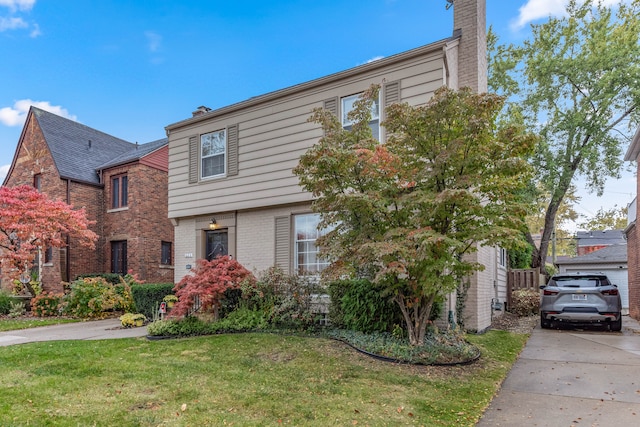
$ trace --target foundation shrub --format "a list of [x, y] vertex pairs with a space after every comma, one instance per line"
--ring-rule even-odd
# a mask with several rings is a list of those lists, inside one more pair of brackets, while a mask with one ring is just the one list
[[512, 296], [511, 312], [521, 317], [534, 315], [538, 313], [540, 301], [540, 295], [538, 290], [534, 289], [520, 289], [513, 291]]
[[64, 298], [64, 294], [59, 294], [47, 292], [43, 292], [35, 297], [31, 301], [31, 310], [35, 315], [40, 317], [53, 316], [60, 316], [62, 309], [62, 303]]
[[174, 285], [173, 283], [148, 284], [131, 284], [131, 292], [133, 299], [136, 312], [144, 314], [147, 318], [152, 319], [156, 317], [160, 304], [165, 296], [173, 293]]

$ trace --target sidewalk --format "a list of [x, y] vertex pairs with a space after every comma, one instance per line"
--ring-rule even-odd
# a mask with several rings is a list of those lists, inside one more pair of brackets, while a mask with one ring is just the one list
[[0, 346], [6, 346], [31, 342], [65, 340], [92, 340], [125, 338], [142, 337], [147, 335], [147, 327], [127, 328], [122, 328], [120, 320], [116, 319], [106, 319], [108, 320], [89, 321], [63, 324], [19, 330], [0, 332]]
[[553, 330], [534, 329], [524, 349], [477, 426], [484, 427], [507, 426], [533, 426], [544, 427], [595, 426], [599, 427], [640, 425], [640, 323], [624, 315], [622, 333], [614, 333], [594, 329], [584, 330], [571, 329]]

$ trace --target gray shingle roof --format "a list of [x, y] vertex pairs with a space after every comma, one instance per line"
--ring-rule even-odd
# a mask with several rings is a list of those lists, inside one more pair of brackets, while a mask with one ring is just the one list
[[139, 159], [168, 144], [168, 138], [165, 138], [143, 144], [133, 146], [135, 147], [124, 153], [97, 167], [100, 170], [131, 162]]
[[578, 231], [576, 236], [579, 248], [581, 246], [608, 245], [619, 244], [625, 242], [623, 230], [607, 230], [605, 231]]
[[68, 179], [94, 184], [99, 184], [99, 179], [96, 170], [99, 166], [105, 164], [114, 158], [135, 149], [135, 144], [112, 136], [79, 123], [32, 106], [31, 111], [36, 119], [44, 135], [61, 178]]
[[557, 260], [556, 264], [560, 265], [577, 264], [587, 264], [610, 263], [627, 263], [627, 243], [623, 244], [618, 244], [609, 246], [592, 252], [588, 254], [564, 260]]

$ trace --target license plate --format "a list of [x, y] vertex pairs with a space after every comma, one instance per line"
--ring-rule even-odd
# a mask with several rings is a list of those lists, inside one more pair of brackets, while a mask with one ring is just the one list
[[577, 301], [587, 301], [587, 295], [585, 294], [572, 294], [572, 300]]

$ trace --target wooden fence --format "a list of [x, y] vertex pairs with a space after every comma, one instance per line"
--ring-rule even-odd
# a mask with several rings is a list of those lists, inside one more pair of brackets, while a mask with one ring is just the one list
[[507, 307], [512, 307], [512, 292], [519, 289], [533, 289], [538, 290], [540, 285], [544, 283], [544, 276], [540, 274], [539, 269], [514, 269], [507, 272]]

